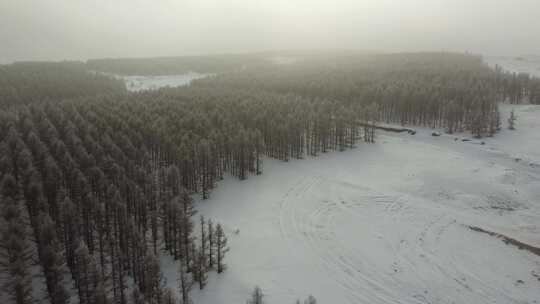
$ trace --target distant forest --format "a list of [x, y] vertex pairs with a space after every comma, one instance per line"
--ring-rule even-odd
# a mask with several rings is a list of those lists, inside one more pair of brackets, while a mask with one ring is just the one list
[[[527, 75], [506, 73], [499, 68], [492, 69], [483, 63], [481, 57], [467, 54], [435, 53], [374, 55], [344, 52], [337, 54], [286, 54], [296, 60], [280, 65], [267, 59], [267, 54], [146, 59], [104, 59], [85, 62], [22, 63], [0, 66], [0, 254], [1, 302], [23, 304], [39, 301], [61, 304], [77, 301], [81, 303], [189, 303], [191, 288], [204, 288], [209, 271], [220, 273], [226, 270], [227, 236], [233, 229], [196, 215], [194, 198], [208, 199], [219, 180], [229, 175], [242, 180], [263, 173], [263, 160], [268, 157], [286, 161], [311, 157], [331, 151], [341, 151], [376, 141], [375, 127], [382, 123], [443, 128], [449, 133], [467, 131], [478, 137], [495, 135], [500, 127], [499, 101], [540, 103], [540, 81]], [[156, 75], [182, 73], [187, 71], [210, 72], [217, 75], [194, 81], [191, 86], [128, 94], [124, 82], [109, 74]], [[160, 260], [164, 254], [177, 260], [179, 282], [164, 283]], [[176, 299], [170, 285], [176, 284], [181, 299]]]
[[9, 106], [22, 105], [40, 101], [49, 100], [55, 101], [77, 97], [102, 95], [126, 92], [125, 83], [121, 80], [112, 77], [97, 73], [92, 73], [87, 70], [87, 65], [81, 62], [21, 62], [8, 65], [0, 65], [0, 107], [5, 108]]
[[189, 72], [208, 73], [218, 73], [227, 72], [239, 69], [243, 66], [257, 64], [264, 61], [262, 55], [258, 54], [247, 54], [243, 55], [223, 55], [201, 56], [168, 57], [152, 58], [120, 58], [98, 59], [88, 60], [86, 64], [89, 70], [99, 71], [109, 73], [123, 75], [171, 75]]

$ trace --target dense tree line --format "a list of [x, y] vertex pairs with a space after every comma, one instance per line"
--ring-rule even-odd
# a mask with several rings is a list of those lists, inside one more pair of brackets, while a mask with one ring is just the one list
[[222, 87], [294, 94], [313, 99], [322, 98], [336, 101], [345, 105], [358, 105], [364, 107], [375, 104], [376, 117], [381, 122], [444, 128], [450, 133], [457, 131], [470, 131], [477, 136], [493, 135], [496, 131], [494, 127], [500, 119], [497, 106], [498, 102], [509, 100], [520, 102], [525, 98], [538, 103], [540, 81], [527, 76], [505, 73], [499, 68], [494, 70], [484, 64], [481, 57], [468, 54], [444, 53], [426, 53], [371, 55], [354, 54], [329, 55], [311, 56], [290, 65], [273, 65], [259, 66], [195, 81], [193, 85], [203, 87]]
[[264, 58], [262, 54], [225, 54], [223, 55], [212, 55], [190, 56], [143, 58], [114, 58], [96, 59], [88, 60], [86, 63], [87, 68], [91, 70], [122, 75], [168, 75], [181, 74], [189, 72], [210, 73], [219, 73], [237, 70], [246, 65], [258, 64]]
[[10, 279], [4, 288], [13, 296], [13, 303], [31, 303], [31, 260], [37, 260], [45, 280], [47, 299], [54, 304], [68, 303], [72, 281], [75, 295], [81, 303], [126, 303], [141, 299], [146, 303], [162, 303], [167, 298], [173, 302], [173, 294], [165, 287], [158, 257], [165, 252], [179, 261], [179, 290], [184, 304], [189, 300], [189, 292], [193, 286], [204, 289], [210, 269], [220, 273], [227, 269], [224, 260], [228, 247], [224, 226], [201, 217], [195, 224], [192, 194], [199, 193], [205, 199], [226, 172], [243, 180], [251, 174], [261, 174], [263, 170], [262, 160], [264, 155], [284, 160], [353, 147], [358, 139], [372, 138], [361, 133], [365, 130], [359, 119], [365, 116], [362, 108], [348, 109], [344, 106], [323, 100], [307, 100], [296, 96], [231, 90], [183, 89], [168, 89], [160, 91], [128, 95], [96, 96], [64, 101], [35, 103], [0, 112], [0, 170], [3, 228], [2, 265]]
[[501, 66], [495, 65], [496, 78], [496, 82], [499, 89], [498, 93], [502, 96], [503, 100], [515, 104], [526, 102], [534, 104], [540, 104], [540, 78], [532, 76], [527, 73], [519, 73], [504, 71]]
[[0, 108], [4, 108], [8, 106], [26, 104], [38, 101], [47, 100], [55, 100], [94, 95], [125, 92], [125, 86], [124, 82], [102, 74], [90, 72], [85, 64], [81, 62], [19, 62], [14, 64], [4, 65], [0, 65]]
[[47, 300], [51, 303], [68, 303], [72, 286], [80, 303], [127, 303], [132, 289], [131, 281], [146, 303], [162, 303], [167, 291], [164, 286], [158, 258], [165, 250], [182, 264], [189, 280], [195, 280], [203, 289], [208, 271], [214, 269], [219, 273], [225, 269], [224, 257], [228, 250], [225, 230], [221, 225], [202, 219], [201, 224], [205, 227], [199, 243], [194, 232], [192, 190], [185, 187], [177, 166], [181, 161], [176, 154], [167, 159], [159, 156], [162, 150], [156, 140], [147, 143], [140, 134], [143, 130], [130, 129], [117, 112], [106, 113], [105, 103], [86, 104], [87, 99], [76, 102], [39, 103], [2, 112], [0, 139], [0, 190], [1, 228], [0, 265], [2, 272], [2, 289], [9, 297], [10, 302], [21, 304], [43, 299], [32, 299], [32, 263], [37, 260], [45, 281]]

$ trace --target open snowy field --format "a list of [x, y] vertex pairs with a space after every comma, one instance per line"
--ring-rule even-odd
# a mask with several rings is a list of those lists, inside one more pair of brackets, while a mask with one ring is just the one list
[[208, 76], [211, 74], [204, 74], [192, 72], [187, 73], [175, 75], [149, 76], [117, 76], [124, 80], [126, 84], [126, 88], [130, 91], [134, 92], [146, 90], [155, 90], [164, 87], [176, 87], [189, 85], [193, 80], [203, 78]]
[[[540, 106], [504, 106], [502, 108], [506, 118], [511, 107], [515, 107], [518, 118], [517, 131], [504, 130], [494, 138], [477, 141], [463, 142], [460, 136], [445, 135], [432, 138], [430, 130], [421, 130], [415, 135], [379, 132], [376, 145], [361, 144], [354, 150], [324, 154], [319, 157], [288, 162], [265, 160], [264, 175], [251, 177], [245, 181], [227, 179], [219, 184], [210, 200], [198, 202], [199, 212], [224, 224], [229, 236], [230, 251], [227, 258], [229, 268], [218, 280], [213, 273], [208, 286], [201, 292], [194, 290], [195, 303], [244, 303], [255, 284], [262, 287], [267, 303], [291, 303], [312, 293], [320, 303], [540, 303], [540, 257], [503, 242], [497, 237], [471, 230], [468, 226], [476, 226], [511, 237], [540, 248], [540, 112]], [[176, 266], [164, 269], [171, 285], [176, 286], [175, 278]]]

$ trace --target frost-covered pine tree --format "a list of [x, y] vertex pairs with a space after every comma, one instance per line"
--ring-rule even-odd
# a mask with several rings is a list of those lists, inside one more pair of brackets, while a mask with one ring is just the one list
[[182, 232], [180, 241], [181, 251], [181, 256], [186, 267], [188, 272], [191, 272], [190, 263], [192, 261], [193, 257], [190, 256], [191, 245], [194, 240], [194, 238], [192, 234], [194, 226], [192, 218], [196, 211], [193, 206], [193, 200], [189, 194], [186, 189], [181, 189], [180, 200], [181, 205], [180, 228]]
[[75, 265], [76, 271], [74, 271], [75, 275], [75, 281], [79, 296], [80, 304], [93, 304], [97, 285], [101, 280], [94, 257], [89, 253], [89, 249], [84, 241], [80, 240], [78, 248], [75, 251]]
[[262, 304], [265, 302], [263, 301], [264, 295], [260, 287], [259, 286], [255, 286], [250, 298], [247, 300], [247, 304]]
[[512, 110], [508, 119], [508, 129], [513, 130], [515, 130], [515, 123], [517, 119], [517, 117], [514, 112], [514, 110]]
[[207, 228], [208, 240], [208, 268], [213, 268], [215, 263], [215, 229], [213, 223], [211, 219], [208, 219], [207, 224], [208, 230]]
[[200, 236], [200, 249], [201, 253], [205, 258], [206, 260], [208, 248], [208, 235], [206, 227], [206, 222], [204, 216], [201, 215], [200, 218], [201, 235]]
[[46, 280], [46, 285], [49, 299], [52, 304], [64, 304], [69, 302], [69, 296], [64, 280], [64, 276], [67, 272], [62, 254], [62, 247], [58, 240], [54, 223], [48, 214], [44, 213], [40, 213], [38, 220], [39, 230], [38, 241], [40, 260], [42, 270]]
[[224, 259], [225, 255], [229, 250], [228, 246], [227, 245], [227, 239], [221, 225], [219, 223], [216, 228], [216, 239], [215, 246], [216, 244], [217, 261], [216, 259], [217, 267], [217, 273], [221, 273], [225, 270], [226, 266], [224, 263]]
[[[32, 252], [28, 240], [28, 233], [23, 220], [21, 204], [10, 197], [0, 197], [0, 205], [2, 205], [2, 215], [0, 239], [0, 268], [5, 278], [2, 282], [1, 288], [2, 292], [2, 298], [17, 304], [29, 304], [33, 303], [32, 294], [32, 285], [30, 271]], [[3, 193], [9, 192], [4, 188]]]
[[307, 299], [304, 302], [304, 304], [316, 304], [317, 302], [315, 298], [316, 297], [314, 297], [311, 295], [309, 295]]
[[207, 257], [202, 251], [201, 247], [200, 249], [195, 248], [195, 244], [193, 244], [193, 251], [192, 255], [193, 259], [192, 274], [193, 280], [198, 283], [200, 289], [202, 290], [205, 286], [207, 282], [208, 278]]
[[144, 297], [147, 302], [152, 303], [158, 303], [162, 296], [162, 292], [163, 282], [164, 278], [160, 268], [159, 260], [152, 253], [148, 253], [144, 260]]
[[187, 272], [187, 268], [184, 263], [180, 263], [179, 267], [178, 284], [179, 291], [181, 295], [182, 299], [181, 300], [181, 304], [190, 304], [191, 302], [190, 296], [189, 294], [192, 288], [193, 284], [192, 278], [191, 277]]

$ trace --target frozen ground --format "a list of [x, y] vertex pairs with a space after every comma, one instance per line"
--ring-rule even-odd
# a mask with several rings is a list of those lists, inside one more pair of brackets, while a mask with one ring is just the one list
[[[481, 141], [462, 142], [460, 136], [431, 137], [431, 130], [421, 130], [415, 135], [378, 132], [377, 143], [372, 145], [360, 144], [354, 151], [326, 153], [320, 157], [288, 162], [265, 160], [264, 175], [251, 177], [244, 182], [226, 178], [212, 194], [212, 199], [198, 203], [199, 212], [222, 223], [228, 232], [231, 250], [227, 258], [229, 269], [219, 276], [212, 274], [209, 284], [203, 291], [193, 290], [194, 303], [208, 304], [219, 303], [227, 304], [244, 303], [255, 284], [261, 286], [266, 295], [267, 303], [291, 303], [312, 293], [322, 303], [506, 303], [540, 303], [540, 257], [506, 244], [494, 237], [470, 230], [467, 226], [472, 225], [509, 236], [535, 246], [540, 246], [540, 115], [540, 106], [515, 106], [518, 117], [517, 131], [504, 130], [494, 138]], [[170, 265], [164, 269], [170, 285], [175, 286], [176, 266]], [[503, 106], [506, 116], [511, 106]]]
[[158, 89], [162, 87], [175, 87], [189, 85], [191, 82], [193, 80], [209, 76], [209, 74], [204, 74], [192, 72], [176, 75], [150, 76], [118, 76], [126, 82], [126, 86], [128, 91], [132, 91], [153, 90]]

